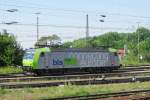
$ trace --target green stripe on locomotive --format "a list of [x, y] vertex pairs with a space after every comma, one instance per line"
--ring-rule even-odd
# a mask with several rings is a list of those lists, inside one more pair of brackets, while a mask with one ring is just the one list
[[113, 48], [109, 48], [109, 50], [108, 48], [109, 52], [117, 52], [117, 49]]
[[[30, 59], [26, 57], [25, 56], [29, 56], [30, 55], [26, 55], [27, 52], [30, 52], [30, 48], [29, 50], [27, 50], [23, 59], [23, 66], [26, 67], [31, 67], [31, 69], [38, 69], [39, 67], [39, 63], [38, 65], [40, 54], [43, 52], [50, 52], [50, 49], [48, 48], [37, 48], [39, 49], [34, 49], [33, 57], [30, 58], [32, 59]], [[32, 50], [33, 50], [33, 49], [32, 48]]]
[[64, 65], [73, 65], [77, 64], [77, 58], [73, 57], [69, 58], [65, 58], [64, 61]]

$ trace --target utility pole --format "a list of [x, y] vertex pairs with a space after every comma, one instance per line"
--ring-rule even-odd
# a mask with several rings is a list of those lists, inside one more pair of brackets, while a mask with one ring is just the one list
[[[140, 47], [139, 46], [140, 38], [139, 34], [140, 34], [137, 30], [138, 34], [137, 32], [138, 36], [138, 65], [140, 62], [140, 56], [139, 51]], [[141, 23], [137, 22], [138, 24], [138, 28], [136, 29], [139, 29], [140, 25], [139, 24]]]
[[88, 49], [89, 45], [89, 26], [88, 13], [86, 16], [86, 46]]
[[39, 15], [40, 13], [39, 12], [34, 14], [38, 15], [37, 16], [37, 43], [39, 39]]

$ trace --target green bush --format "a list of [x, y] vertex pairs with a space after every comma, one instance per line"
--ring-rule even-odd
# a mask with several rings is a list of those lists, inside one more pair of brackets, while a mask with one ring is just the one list
[[4, 66], [15, 65], [21, 65], [22, 61], [23, 51], [19, 44], [17, 43], [16, 38], [12, 35], [6, 32], [8, 31], [4, 30], [1, 34], [0, 32], [0, 66]]
[[23, 72], [22, 68], [20, 68], [12, 66], [2, 66], [4, 67], [0, 67], [0, 74], [4, 74], [13, 73], [19, 73]]

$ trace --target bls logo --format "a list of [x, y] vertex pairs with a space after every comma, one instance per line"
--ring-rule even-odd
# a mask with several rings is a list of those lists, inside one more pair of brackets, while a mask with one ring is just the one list
[[54, 60], [56, 59], [53, 59], [53, 65], [63, 65], [63, 61], [62, 61], [58, 59]]

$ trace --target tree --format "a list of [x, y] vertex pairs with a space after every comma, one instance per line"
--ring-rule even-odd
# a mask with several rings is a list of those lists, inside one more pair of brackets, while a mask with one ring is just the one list
[[[119, 48], [124, 48], [124, 45], [127, 45], [128, 51], [129, 51], [128, 54], [130, 60], [133, 59], [137, 60], [138, 52], [143, 57], [145, 61], [149, 61], [150, 63], [150, 30], [146, 28], [142, 27], [138, 28], [135, 32], [127, 33], [110, 32], [108, 32], [104, 34], [98, 36], [90, 37], [90, 41], [89, 42], [92, 47], [94, 47], [107, 46], [105, 47], [111, 46], [112, 48], [121, 49]], [[82, 39], [74, 40], [73, 42], [67, 43], [73, 47], [77, 47], [80, 48], [85, 47], [85, 38], [80, 38]], [[139, 43], [138, 40], [138, 35], [139, 37]], [[66, 42], [65, 44], [67, 44]]]
[[63, 48], [72, 48], [73, 43], [71, 42], [66, 42], [63, 44]]
[[4, 32], [0, 33], [0, 66], [15, 65], [21, 65], [22, 61], [23, 51], [19, 44], [17, 43], [16, 38], [12, 35], [6, 32], [8, 31], [4, 30], [2, 31]]
[[137, 29], [136, 32], [137, 36], [139, 33], [140, 41], [149, 40], [150, 38], [150, 30], [143, 27], [141, 27]]
[[43, 46], [41, 47], [46, 46], [60, 46], [61, 44], [61, 38], [58, 36], [54, 34], [52, 36], [42, 37], [37, 41], [39, 42], [36, 42], [35, 46], [39, 46], [37, 47]]

